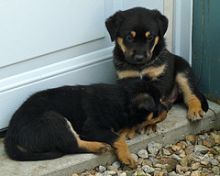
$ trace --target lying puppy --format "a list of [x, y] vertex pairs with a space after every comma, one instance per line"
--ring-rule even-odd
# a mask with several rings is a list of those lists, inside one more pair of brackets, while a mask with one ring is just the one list
[[125, 139], [124, 133], [121, 133], [122, 130], [131, 128], [139, 124], [148, 123], [149, 116], [151, 120], [164, 119], [167, 113], [160, 101], [159, 92], [153, 86], [149, 86], [146, 81], [134, 80], [122, 82], [117, 85], [98, 84], [87, 86], [66, 86], [58, 88], [46, 90], [35, 94], [25, 101], [21, 107], [17, 110], [11, 119], [5, 140], [5, 149], [9, 157], [15, 160], [27, 161], [30, 160], [41, 160], [57, 158], [67, 154], [90, 152], [96, 153], [100, 153], [108, 151], [112, 145], [119, 160], [123, 163], [133, 168], [136, 166], [136, 162], [130, 155]]
[[171, 53], [166, 49], [164, 35], [168, 26], [168, 19], [157, 10], [151, 10], [143, 8], [133, 8], [125, 11], [119, 11], [107, 19], [106, 24], [107, 29], [111, 37], [112, 41], [116, 41], [114, 51], [114, 64], [117, 71], [118, 79], [137, 78], [147, 80], [159, 90], [162, 96], [162, 102], [168, 105], [172, 105], [177, 99], [177, 98], [182, 96], [184, 101], [188, 108], [188, 118], [193, 121], [196, 120], [201, 119], [203, 115], [208, 109], [208, 104], [206, 99], [202, 93], [198, 89], [190, 65], [182, 58]]

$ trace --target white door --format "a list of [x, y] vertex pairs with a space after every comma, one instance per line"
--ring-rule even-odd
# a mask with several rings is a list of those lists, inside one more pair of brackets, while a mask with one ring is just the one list
[[[4, 0], [0, 2], [0, 129], [6, 128], [12, 115], [25, 99], [35, 92], [45, 89], [64, 85], [85, 84], [97, 82], [113, 82], [115, 78], [115, 72], [112, 63], [112, 44], [104, 25], [105, 19], [120, 9], [126, 9], [136, 6], [140, 6], [159, 9], [162, 13], [167, 12], [165, 1], [161, 0], [61, 0]], [[171, 34], [167, 39], [171, 39]]]

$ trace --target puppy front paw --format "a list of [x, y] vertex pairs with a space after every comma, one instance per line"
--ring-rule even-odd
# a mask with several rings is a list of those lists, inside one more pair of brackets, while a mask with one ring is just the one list
[[203, 117], [205, 113], [202, 109], [203, 108], [197, 107], [190, 107], [188, 110], [188, 119], [192, 121], [194, 121], [201, 120]]
[[112, 149], [110, 145], [103, 143], [101, 143], [100, 147], [97, 151], [97, 153], [105, 153], [111, 151]]
[[125, 156], [127, 157], [120, 158], [121, 162], [129, 167], [133, 169], [137, 168], [137, 162], [134, 160], [136, 159], [134, 159], [129, 155]]

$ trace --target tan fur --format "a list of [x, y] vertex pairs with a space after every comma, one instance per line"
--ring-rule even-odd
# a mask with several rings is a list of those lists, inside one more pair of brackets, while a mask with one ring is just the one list
[[92, 141], [78, 140], [77, 140], [79, 147], [79, 148], [84, 149], [90, 152], [95, 153], [104, 153], [108, 151], [110, 151], [111, 147], [107, 144], [99, 142]]
[[134, 127], [130, 129], [128, 128], [124, 129], [120, 131], [120, 135], [124, 136], [128, 139], [131, 139], [135, 137], [136, 131], [136, 127]]
[[152, 54], [155, 48], [159, 41], [159, 36], [156, 36], [155, 38], [153, 47], [151, 49], [151, 54]]
[[184, 101], [188, 107], [188, 118], [192, 120], [200, 119], [203, 115], [204, 112], [203, 112], [200, 100], [193, 94], [189, 85], [188, 80], [185, 76], [184, 74], [178, 74], [176, 77], [176, 81], [183, 94], [184, 100]]
[[162, 112], [158, 115], [159, 116], [153, 118], [153, 113], [149, 114], [146, 118], [145, 122], [143, 122], [139, 127], [140, 129], [141, 127], [141, 129], [146, 127], [148, 126], [155, 125], [160, 122], [166, 119], [167, 115], [167, 113], [168, 112], [164, 111]]
[[160, 76], [164, 73], [166, 68], [166, 64], [163, 64], [163, 65], [156, 67], [157, 66], [153, 66], [143, 69], [141, 73], [143, 76], [146, 75], [151, 78], [154, 79], [155, 79]]
[[127, 165], [132, 168], [136, 168], [137, 164], [135, 160], [132, 158], [128, 148], [128, 145], [126, 144], [125, 137], [126, 136], [122, 135], [113, 143], [113, 146], [115, 149], [116, 154], [119, 160], [123, 163]]
[[148, 30], [145, 34], [145, 37], [148, 38], [151, 34]]
[[131, 31], [131, 35], [134, 39], [136, 36], [136, 32], [135, 31]]
[[66, 119], [65, 119], [69, 128], [69, 129], [76, 139], [76, 140], [78, 144], [79, 148], [87, 150], [88, 152], [97, 153], [103, 153], [109, 151], [111, 147], [107, 144], [99, 142], [93, 141], [89, 141], [81, 140], [77, 133], [76, 132], [73, 128], [70, 122]]
[[127, 70], [123, 71], [118, 71], [117, 74], [119, 79], [127, 78], [134, 77], [140, 77], [140, 73], [138, 71], [132, 70]]
[[124, 53], [128, 52], [128, 50], [124, 43], [123, 38], [119, 37], [117, 39], [117, 43], [118, 43], [120, 47], [123, 52]]

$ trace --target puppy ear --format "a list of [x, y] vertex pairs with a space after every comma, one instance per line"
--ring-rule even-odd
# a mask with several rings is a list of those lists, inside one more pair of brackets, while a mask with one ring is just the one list
[[160, 37], [163, 37], [167, 30], [168, 26], [168, 21], [167, 17], [163, 15], [157, 10], [153, 10], [154, 16], [155, 16], [159, 26], [160, 32]]
[[123, 20], [122, 11], [119, 11], [117, 12], [106, 20], [105, 24], [108, 31], [110, 35], [112, 41], [116, 40], [115, 39], [120, 26]]
[[137, 105], [136, 106], [139, 108], [137, 109], [144, 109], [148, 111], [154, 111], [156, 107], [155, 102], [152, 96], [151, 96], [147, 94], [140, 94], [138, 95], [134, 98], [133, 103]]

